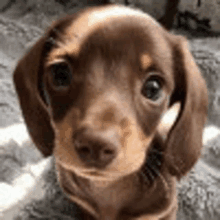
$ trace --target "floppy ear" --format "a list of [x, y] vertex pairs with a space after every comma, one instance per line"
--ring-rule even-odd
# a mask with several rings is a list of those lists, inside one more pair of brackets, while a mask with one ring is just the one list
[[23, 115], [29, 132], [34, 142], [38, 148], [43, 154], [44, 156], [48, 156], [52, 154], [54, 138], [54, 133], [51, 126], [49, 116], [45, 105], [40, 96], [38, 84], [39, 80], [39, 74], [41, 70], [41, 62], [42, 58], [43, 50], [45, 43], [46, 36], [41, 38], [23, 58], [18, 64], [14, 72], [14, 82], [15, 86], [18, 96]]
[[176, 36], [177, 41], [174, 44], [174, 72], [175, 86], [176, 86], [171, 99], [171, 104], [179, 101], [181, 105], [180, 112], [176, 121], [168, 134], [165, 160], [171, 173], [179, 178], [187, 173], [193, 166], [199, 157], [202, 149], [202, 137], [204, 125], [206, 120], [208, 101], [206, 84], [188, 48], [187, 41], [182, 37]]

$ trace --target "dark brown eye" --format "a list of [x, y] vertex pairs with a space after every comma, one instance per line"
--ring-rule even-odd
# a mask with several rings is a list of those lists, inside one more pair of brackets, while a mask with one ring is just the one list
[[150, 78], [146, 80], [144, 84], [141, 92], [143, 96], [144, 95], [147, 98], [153, 101], [156, 101], [161, 97], [162, 93], [162, 84], [161, 80], [160, 80], [156, 77], [150, 77]]
[[60, 63], [54, 64], [50, 67], [50, 70], [52, 78], [52, 82], [54, 86], [58, 89], [61, 89], [67, 87], [71, 84], [72, 77], [72, 73], [70, 68], [68, 64], [63, 62], [64, 63]]

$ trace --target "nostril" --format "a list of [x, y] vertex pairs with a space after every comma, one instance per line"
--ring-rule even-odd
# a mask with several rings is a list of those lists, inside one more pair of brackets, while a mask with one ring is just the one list
[[107, 162], [112, 160], [113, 159], [115, 155], [115, 151], [113, 149], [107, 148], [103, 148], [105, 149], [101, 149], [100, 154], [100, 160], [103, 161]]
[[91, 150], [88, 148], [90, 147], [84, 146], [81, 147], [77, 150], [82, 154], [87, 155], [91, 154]]
[[113, 150], [108, 149], [104, 149], [103, 153], [106, 155], [112, 155], [114, 153]]
[[85, 145], [80, 145], [76, 146], [76, 149], [80, 157], [85, 160], [86, 158], [86, 160], [90, 158], [92, 155], [92, 150], [89, 146]]

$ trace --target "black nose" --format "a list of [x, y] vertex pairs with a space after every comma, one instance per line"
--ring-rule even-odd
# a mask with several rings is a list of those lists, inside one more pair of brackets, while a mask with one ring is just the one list
[[115, 137], [116, 136], [111, 134], [111, 131], [109, 135], [105, 135], [105, 134], [110, 132], [98, 132], [91, 129], [82, 129], [74, 134], [74, 145], [77, 153], [81, 160], [86, 166], [99, 168], [103, 168], [110, 164], [112, 160], [116, 157], [117, 149]]

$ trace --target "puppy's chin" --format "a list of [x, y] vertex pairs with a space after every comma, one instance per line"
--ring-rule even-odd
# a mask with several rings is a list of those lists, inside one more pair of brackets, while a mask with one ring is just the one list
[[58, 162], [61, 167], [69, 172], [73, 173], [77, 176], [82, 178], [85, 179], [93, 181], [102, 181], [111, 183], [119, 180], [134, 173], [135, 172], [128, 171], [130, 172], [123, 172], [117, 171], [119, 172], [105, 170], [101, 170], [94, 168], [81, 168], [73, 166], [66, 165], [65, 163], [60, 163]]
[[98, 181], [113, 182], [118, 180], [124, 176], [119, 174], [114, 174], [107, 172], [102, 172], [95, 170], [97, 171], [89, 171], [89, 170], [84, 172], [80, 171], [75, 171], [75, 174], [79, 176], [88, 180], [95, 181], [95, 182]]

